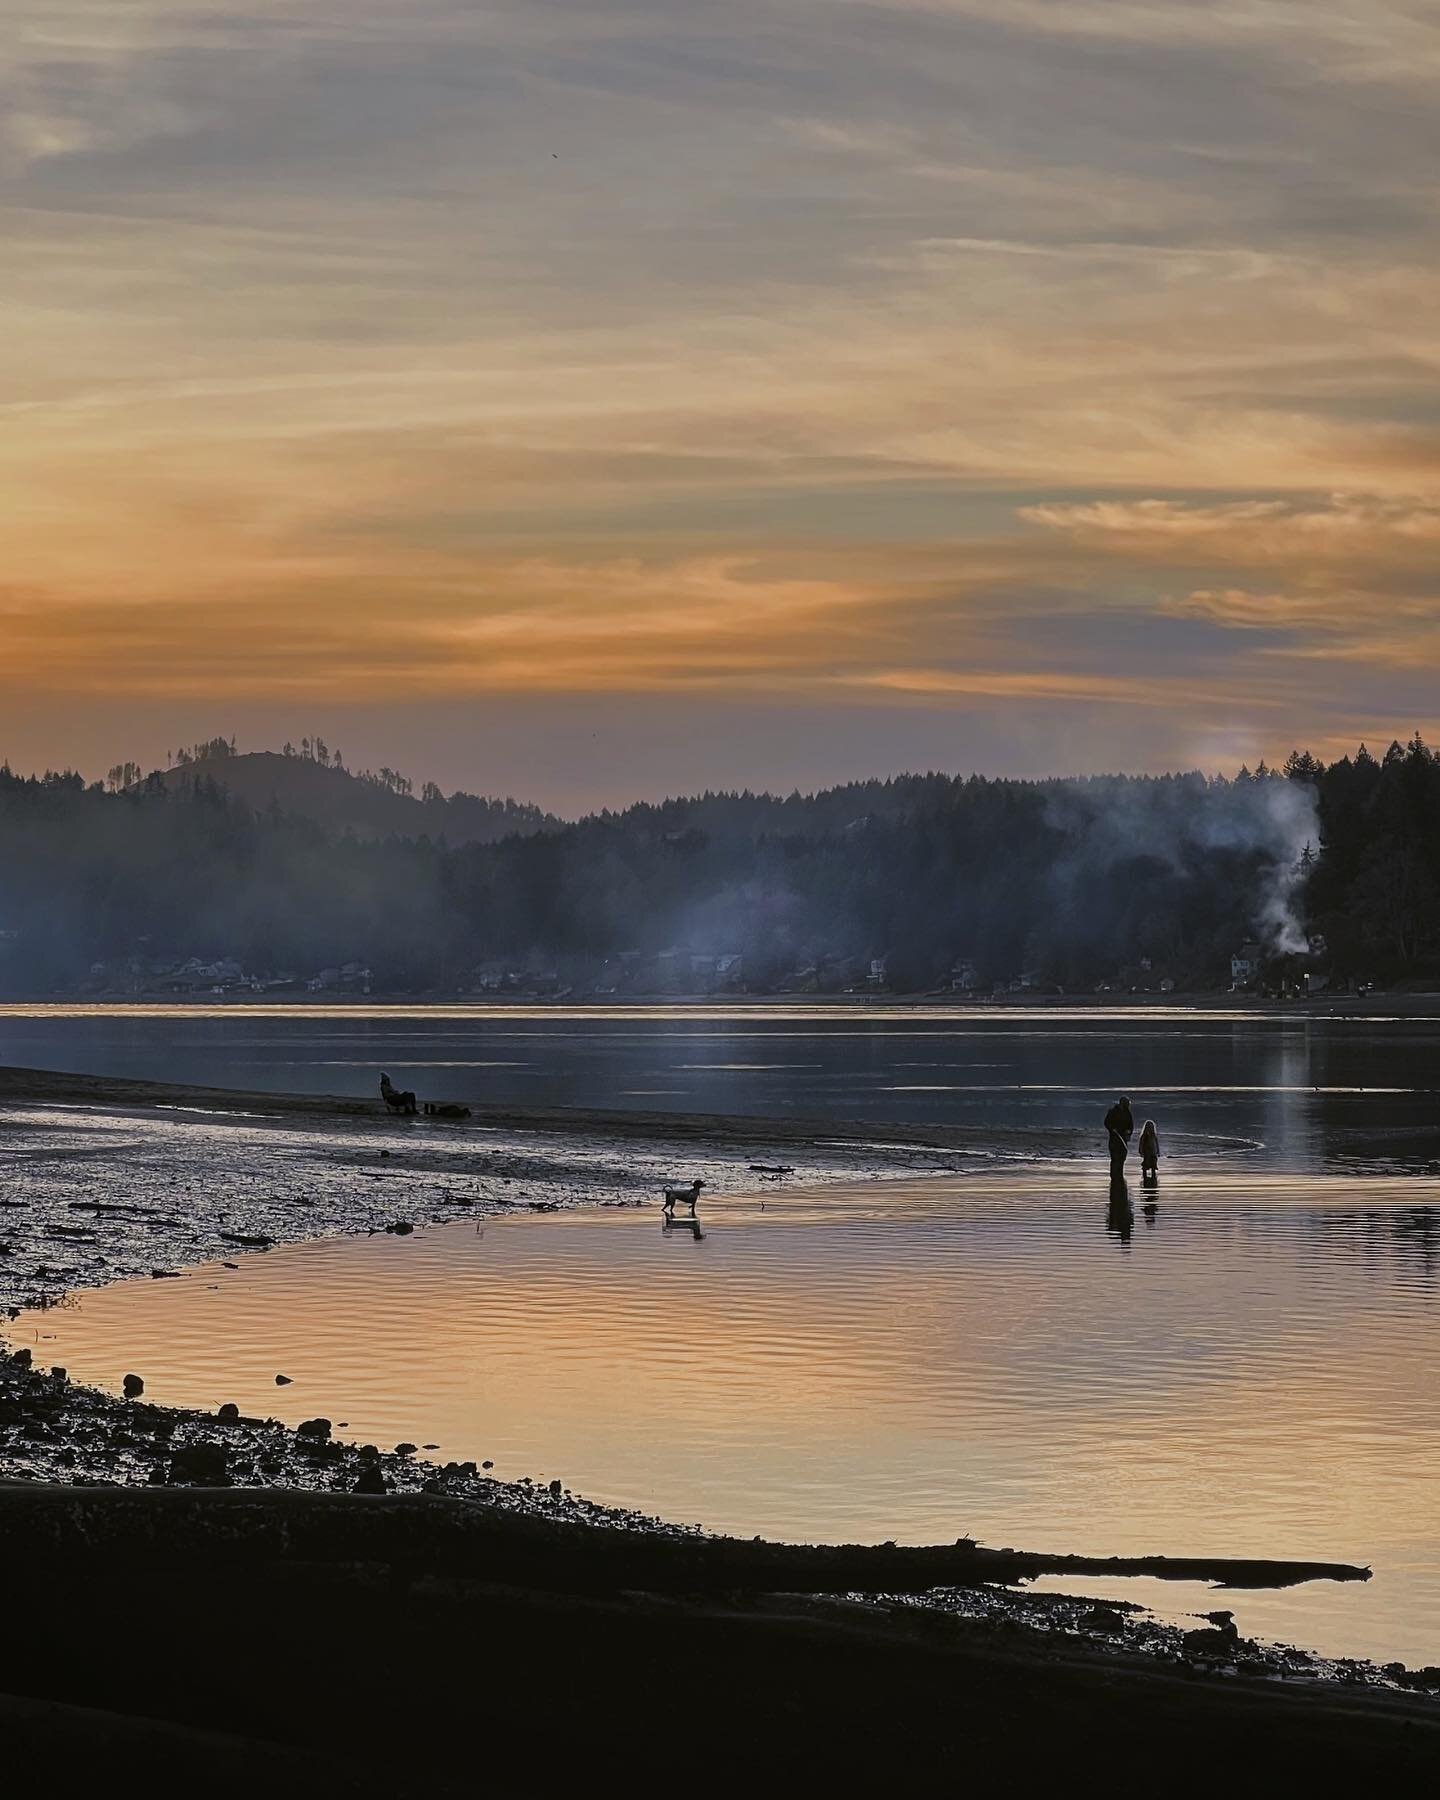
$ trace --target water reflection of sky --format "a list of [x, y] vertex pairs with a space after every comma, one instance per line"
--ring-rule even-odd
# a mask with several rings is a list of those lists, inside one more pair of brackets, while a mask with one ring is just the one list
[[[972, 1178], [819, 1192], [719, 1196], [702, 1208], [701, 1237], [663, 1231], [654, 1213], [585, 1214], [442, 1227], [413, 1238], [312, 1242], [169, 1283], [138, 1282], [80, 1297], [74, 1309], [26, 1320], [43, 1357], [112, 1386], [134, 1366], [156, 1399], [343, 1419], [361, 1440], [438, 1442], [443, 1456], [494, 1458], [503, 1474], [559, 1475], [579, 1491], [728, 1529], [792, 1537], [946, 1539], [968, 1532], [988, 1541], [1109, 1553], [1161, 1550], [1330, 1557], [1374, 1563], [1372, 1584], [1233, 1597], [1242, 1628], [1331, 1650], [1426, 1662], [1440, 1659], [1440, 1401], [1432, 1378], [1440, 1339], [1435, 1275], [1440, 1182], [1208, 1170], [1163, 1173], [1157, 1212], [1122, 1246], [1107, 1228], [1105, 1182], [1061, 1165]], [[282, 1394], [272, 1384], [279, 1368], [296, 1378]]]
[[380, 1067], [434, 1099], [594, 1107], [661, 1106], [666, 1109], [1013, 1127], [1068, 1134], [1091, 1129], [1116, 1091], [1131, 1092], [1140, 1118], [1153, 1111], [1168, 1141], [1191, 1156], [1225, 1148], [1246, 1155], [1258, 1144], [1272, 1167], [1319, 1168], [1336, 1159], [1381, 1162], [1440, 1156], [1434, 1088], [1440, 1083], [1440, 1021], [1175, 1011], [1091, 1012], [891, 1008], [573, 1009], [441, 1007], [10, 1007], [0, 1008], [0, 1062], [116, 1075], [285, 1091], [371, 1093]]

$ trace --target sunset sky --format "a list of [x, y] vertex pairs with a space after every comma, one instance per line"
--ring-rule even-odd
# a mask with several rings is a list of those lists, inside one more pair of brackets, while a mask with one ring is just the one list
[[1322, 753], [1435, 726], [1440, 637], [1440, 132], [1440, 3], [1339, 0], [52, 0], [48, 0], [10, 0], [0, 52], [0, 412], [0, 754], [18, 767], [162, 760], [169, 745], [224, 731], [257, 748], [319, 729], [348, 759], [569, 808], [707, 785], [805, 786], [917, 766], [1010, 773], [1233, 765], [1304, 743]]

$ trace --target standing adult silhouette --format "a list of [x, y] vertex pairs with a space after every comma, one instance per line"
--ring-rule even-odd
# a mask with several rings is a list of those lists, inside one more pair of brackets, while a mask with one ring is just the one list
[[1121, 1179], [1130, 1141], [1135, 1129], [1135, 1123], [1128, 1096], [1121, 1096], [1105, 1115], [1104, 1126], [1107, 1134], [1112, 1180]]

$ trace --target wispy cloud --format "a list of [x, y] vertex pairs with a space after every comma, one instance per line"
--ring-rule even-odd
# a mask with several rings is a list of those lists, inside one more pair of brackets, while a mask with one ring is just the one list
[[[7, 269], [7, 332], [0, 346], [0, 550], [9, 591], [0, 701], [108, 692], [147, 710], [306, 695], [373, 709], [470, 694], [689, 694], [695, 732], [726, 741], [728, 709], [780, 695], [863, 712], [879, 759], [898, 754], [874, 722], [882, 710], [1073, 722], [1068, 754], [1117, 760], [1114, 717], [1136, 715], [1134, 760], [1169, 755], [1155, 713], [1199, 726], [1223, 691], [1228, 741], [1385, 706], [1409, 657], [1431, 653], [1440, 427], [1435, 289], [1440, 153], [1423, 100], [1440, 63], [1440, 23], [1419, 7], [1263, 0], [881, 0], [523, 0], [479, 8], [457, 0], [20, 0], [0, 52], [0, 251]], [[63, 719], [33, 754], [62, 755]]]

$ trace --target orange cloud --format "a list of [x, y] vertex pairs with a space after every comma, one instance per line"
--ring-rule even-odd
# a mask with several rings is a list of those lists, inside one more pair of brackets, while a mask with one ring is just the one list
[[[1323, 714], [1351, 704], [1355, 677], [1429, 654], [1440, 440], [1433, 200], [1440, 164], [1414, 93], [1437, 61], [1437, 35], [1403, 6], [1318, 10], [1301, 33], [1285, 0], [1200, 8], [1143, 0], [1123, 4], [896, 0], [891, 9], [737, 0], [718, 25], [648, 0], [493, 9], [356, 0], [345, 9], [68, 0], [62, 14], [28, 3], [1, 54], [8, 330], [0, 350], [0, 576], [6, 584], [0, 699], [130, 697], [161, 714], [184, 698], [388, 703], [484, 693], [688, 693], [920, 709], [994, 700], [1084, 719], [1126, 702], [1209, 719], [1207, 693], [1263, 723], [1280, 693]], [[1282, 624], [1262, 667], [1240, 634]]]

